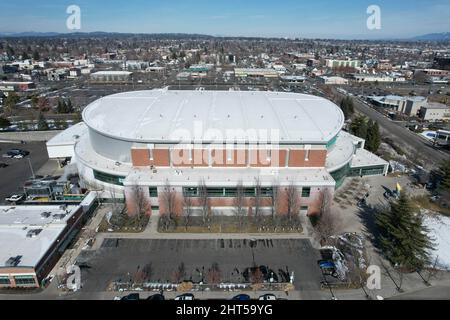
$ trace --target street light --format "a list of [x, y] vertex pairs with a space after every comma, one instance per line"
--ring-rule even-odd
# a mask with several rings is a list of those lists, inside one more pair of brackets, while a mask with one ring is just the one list
[[35, 179], [36, 176], [35, 175], [32, 165], [30, 157], [27, 158], [31, 171], [33, 180], [34, 179]]

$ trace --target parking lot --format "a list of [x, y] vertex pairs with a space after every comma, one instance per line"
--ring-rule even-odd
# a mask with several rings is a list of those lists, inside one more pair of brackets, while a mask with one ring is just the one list
[[[0, 143], [0, 162], [5, 163], [9, 166], [5, 168], [0, 168], [0, 203], [5, 203], [5, 197], [9, 196], [13, 193], [23, 193], [22, 185], [32, 176], [29, 160], [36, 174], [41, 167], [48, 161], [48, 156], [44, 142], [31, 142], [26, 144], [20, 144]], [[26, 150], [30, 152], [30, 155], [22, 159], [15, 159], [3, 158], [3, 154], [7, 153], [7, 151], [14, 148]]]
[[202, 280], [201, 273], [206, 274], [215, 262], [220, 270], [220, 282], [229, 283], [239, 283], [243, 281], [246, 269], [254, 265], [265, 266], [272, 271], [279, 280], [289, 281], [289, 276], [294, 272], [294, 284], [297, 290], [315, 291], [320, 289], [321, 274], [317, 264], [320, 255], [311, 245], [309, 240], [258, 240], [254, 246], [249, 240], [156, 240], [106, 239], [98, 251], [85, 251], [78, 258], [77, 263], [82, 266], [82, 277], [83, 287], [80, 294], [86, 294], [105, 291], [112, 281], [128, 281], [133, 278], [137, 271], [147, 265], [151, 265], [151, 271], [150, 282], [172, 283], [173, 276], [182, 262], [185, 267], [185, 279], [197, 283]]

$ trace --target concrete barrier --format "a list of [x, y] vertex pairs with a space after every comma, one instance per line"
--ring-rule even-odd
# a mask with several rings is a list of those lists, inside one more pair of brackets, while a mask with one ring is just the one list
[[19, 132], [0, 132], [0, 142], [18, 142], [22, 141], [29, 142], [46, 142], [48, 141], [63, 131], [57, 130], [59, 131], [41, 131]]

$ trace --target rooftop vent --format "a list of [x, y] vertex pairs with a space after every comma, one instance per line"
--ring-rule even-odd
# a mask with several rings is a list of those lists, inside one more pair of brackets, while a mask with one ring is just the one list
[[44, 218], [48, 218], [52, 215], [51, 214], [50, 212], [43, 212], [42, 214], [41, 212], [41, 217]]
[[15, 257], [11, 257], [6, 261], [5, 266], [8, 267], [15, 267], [19, 265], [21, 260], [23, 256], [17, 256]]
[[64, 214], [57, 214], [53, 215], [53, 218], [57, 220], [61, 220], [65, 218], [66, 215]]
[[27, 232], [27, 238], [32, 238], [36, 237], [41, 233], [43, 229], [32, 229]]

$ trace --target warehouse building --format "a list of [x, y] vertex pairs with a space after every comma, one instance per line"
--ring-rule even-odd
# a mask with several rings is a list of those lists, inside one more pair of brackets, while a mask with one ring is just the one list
[[64, 252], [78, 233], [84, 222], [83, 218], [91, 212], [95, 201], [95, 193], [90, 193], [79, 206], [0, 206], [0, 288], [35, 288], [40, 287], [42, 280], [46, 278]]

